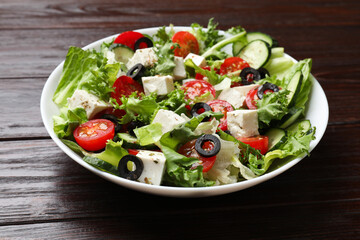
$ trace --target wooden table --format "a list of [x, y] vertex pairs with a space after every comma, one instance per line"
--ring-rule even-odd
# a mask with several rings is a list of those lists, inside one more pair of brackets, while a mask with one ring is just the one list
[[[216, 239], [360, 239], [360, 58], [360, 2], [356, 0], [337, 1], [333, 0], [259, 1], [169, 1], [62, 0], [1, 0], [0, 5], [0, 99], [1, 106], [0, 131], [0, 239]], [[313, 73], [325, 91], [330, 105], [330, 120], [325, 135], [311, 155], [293, 168], [272, 180], [243, 191], [216, 197], [188, 199], [167, 198], [136, 192], [111, 183], [89, 172], [65, 155], [50, 138], [43, 125], [40, 115], [39, 103], [43, 86], [52, 70], [64, 59], [69, 45], [84, 46], [98, 39], [127, 30], [164, 25], [188, 25], [195, 21], [205, 26], [211, 16], [220, 23], [220, 30], [240, 24], [249, 31], [263, 31], [277, 39], [290, 55], [297, 59], [313, 58]]]

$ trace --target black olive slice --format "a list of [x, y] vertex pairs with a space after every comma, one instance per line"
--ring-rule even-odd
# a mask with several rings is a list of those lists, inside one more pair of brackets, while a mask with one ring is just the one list
[[[119, 163], [118, 168], [119, 176], [130, 180], [137, 180], [141, 175], [143, 171], [144, 167], [143, 161], [138, 157], [134, 155], [124, 155], [126, 156], [122, 157]], [[129, 170], [128, 167], [128, 162], [133, 162], [134, 165], [135, 163], [135, 169], [133, 170]]]
[[[195, 149], [201, 156], [206, 157], [210, 157], [214, 156], [220, 151], [221, 145], [220, 141], [216, 136], [209, 134], [204, 134], [196, 140], [195, 145]], [[209, 142], [210, 141], [213, 145], [212, 149], [208, 150], [207, 149], [203, 149], [203, 145], [207, 142]]]
[[260, 80], [261, 78], [260, 72], [255, 69], [250, 67], [249, 67], [242, 69], [240, 73], [241, 82], [243, 85], [247, 85], [254, 84], [254, 82]]
[[147, 46], [147, 48], [153, 47], [153, 42], [151, 41], [152, 40], [146, 37], [141, 37], [143, 38], [139, 38], [135, 43], [134, 48], [135, 52], [138, 48], [139, 49], [141, 43], [145, 43]]
[[133, 121], [128, 124], [127, 129], [130, 135], [135, 136], [134, 129], [139, 128], [145, 126], [145, 124], [143, 122], [139, 121], [135, 120], [137, 121]]
[[261, 79], [265, 78], [266, 76], [270, 76], [269, 72], [264, 68], [262, 67], [256, 70], [260, 73]]
[[104, 119], [105, 119], [109, 120], [115, 124], [115, 134], [119, 132], [120, 132], [121, 128], [122, 128], [121, 124], [118, 123], [118, 118], [115, 116], [111, 114], [104, 114], [99, 118]]
[[[212, 111], [211, 107], [207, 104], [203, 102], [199, 102], [195, 104], [194, 104], [191, 110], [191, 113], [193, 117], [195, 117], [201, 114], [198, 113], [199, 110], [203, 109], [203, 112], [210, 111]], [[205, 122], [210, 120], [210, 117], [207, 117], [203, 119], [202, 122]]]
[[262, 85], [258, 88], [257, 95], [259, 99], [262, 99], [264, 94], [266, 90], [271, 90], [273, 92], [278, 92], [279, 90], [278, 86], [274, 84], [267, 82], [266, 83]]
[[144, 75], [145, 71], [145, 67], [140, 63], [137, 64], [130, 68], [131, 69], [127, 72], [126, 76], [133, 78], [135, 80], [140, 81], [141, 79]]

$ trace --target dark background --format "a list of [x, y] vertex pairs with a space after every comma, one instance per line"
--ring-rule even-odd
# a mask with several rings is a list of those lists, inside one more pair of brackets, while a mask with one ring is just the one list
[[[108, 0], [104, 1], [88, 0], [79, 1], [13, 0], [0, 0], [0, 229], [0, 239], [199, 239], [360, 239], [360, 107], [359, 103], [360, 77], [360, 2], [356, 0], [350, 1], [313, 1], [307, 0], [285, 1], [174, 1], [144, 0], [122, 1]], [[123, 31], [170, 24], [187, 26], [196, 21], [205, 26], [212, 16], [219, 24], [220, 30], [241, 24], [249, 31], [263, 31], [277, 39], [286, 52], [297, 59], [313, 58], [313, 73], [326, 93], [330, 108], [330, 116], [327, 130], [323, 138], [312, 154], [288, 171], [269, 181], [246, 190], [216, 197], [183, 199], [162, 197], [135, 192], [106, 181], [83, 168], [64, 154], [49, 137], [43, 125], [40, 115], [40, 97], [43, 86], [53, 69], [65, 58], [68, 48], [72, 45], [82, 47], [94, 41]]]

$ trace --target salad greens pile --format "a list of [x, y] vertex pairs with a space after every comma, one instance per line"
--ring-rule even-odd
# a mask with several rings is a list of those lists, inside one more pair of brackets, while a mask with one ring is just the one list
[[[255, 147], [250, 146], [227, 130], [219, 128], [219, 124], [226, 115], [222, 112], [206, 111], [196, 116], [192, 116], [189, 111], [189, 106], [193, 106], [196, 102], [206, 102], [211, 95], [210, 91], [191, 99], [187, 98], [187, 93], [183, 86], [182, 80], [174, 81], [174, 89], [165, 95], [159, 95], [155, 92], [147, 95], [135, 91], [118, 99], [113, 99], [112, 94], [115, 90], [113, 86], [117, 79], [129, 70], [125, 63], [114, 60], [109, 52], [114, 41], [103, 43], [100, 51], [86, 50], [76, 47], [70, 47], [66, 57], [61, 77], [53, 98], [60, 110], [60, 115], [54, 117], [54, 132], [67, 146], [82, 157], [85, 162], [101, 170], [112, 174], [119, 175], [118, 169], [119, 161], [129, 153], [129, 149], [145, 150], [162, 152], [166, 160], [161, 178], [161, 185], [185, 187], [204, 187], [234, 183], [258, 177], [266, 173], [275, 161], [286, 162], [309, 153], [310, 142], [314, 139], [315, 129], [308, 120], [304, 119], [307, 104], [312, 86], [312, 79], [310, 75], [312, 64], [311, 58], [295, 62], [284, 54], [284, 49], [270, 36], [260, 33], [249, 33], [240, 26], [223, 31], [218, 30], [218, 24], [211, 18], [206, 28], [196, 23], [192, 24], [188, 31], [197, 39], [199, 45], [197, 55], [205, 59], [207, 68], [197, 64], [193, 59], [184, 59], [186, 79], [193, 79], [200, 74], [206, 82], [216, 87], [216, 98], [225, 89], [221, 86], [228, 82], [227, 88], [241, 85], [240, 70], [218, 74], [225, 60], [235, 56], [241, 56], [250, 63], [264, 59], [260, 66], [269, 72], [255, 84], [257, 85], [268, 83], [276, 85], [280, 90], [263, 95], [262, 99], [256, 99], [255, 103], [258, 119], [258, 132], [269, 139], [268, 148], [265, 153]], [[74, 136], [74, 130], [91, 119], [85, 108], [80, 106], [74, 108], [69, 105], [68, 99], [72, 97], [77, 90], [83, 90], [96, 97], [103, 104], [114, 111], [123, 112], [122, 116], [118, 117], [116, 124], [123, 127], [135, 121], [141, 122], [142, 126], [134, 129], [134, 135], [123, 128], [107, 141], [105, 149], [98, 151], [88, 151], [79, 145]], [[160, 27], [155, 35], [147, 36], [153, 43], [157, 61], [152, 65], [145, 68], [144, 77], [172, 75], [177, 65], [174, 50], [181, 47], [181, 43], [172, 40], [176, 32], [174, 27]], [[216, 135], [221, 143], [221, 148], [211, 169], [206, 172], [198, 158], [179, 153], [180, 147], [204, 134]], [[163, 132], [164, 123], [154, 120], [157, 114], [164, 111], [169, 111], [182, 117], [183, 120], [169, 131]], [[265, 52], [257, 52], [254, 42], [265, 48]], [[233, 110], [248, 110], [246, 104]], [[211, 121], [203, 121], [206, 117]]]

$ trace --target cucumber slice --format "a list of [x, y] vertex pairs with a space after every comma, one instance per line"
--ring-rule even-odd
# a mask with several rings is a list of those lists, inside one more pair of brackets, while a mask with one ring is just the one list
[[288, 107], [291, 107], [294, 102], [297, 95], [300, 91], [302, 83], [303, 77], [301, 70], [297, 70], [299, 71], [296, 71], [290, 80], [287, 86], [287, 90], [291, 91], [290, 92], [288, 95]]
[[271, 58], [276, 58], [285, 56], [284, 55], [284, 48], [282, 47], [274, 47], [276, 48], [271, 48]]
[[271, 48], [277, 45], [277, 41], [276, 41], [270, 36], [266, 34], [259, 32], [250, 32], [246, 34], [246, 40], [244, 41], [235, 42], [233, 45], [232, 52], [233, 50], [233, 56], [235, 56], [239, 55], [240, 52], [243, 47], [248, 43], [255, 40], [262, 40], [268, 43], [270, 48]]
[[286, 132], [285, 130], [278, 128], [270, 128], [265, 134], [267, 137], [268, 135], [268, 147], [269, 151], [278, 148], [281, 144], [285, 142], [287, 137]]
[[270, 59], [271, 51], [268, 43], [262, 40], [256, 40], [249, 42], [246, 46], [242, 48], [238, 56], [248, 62], [251, 67], [257, 69], [265, 65], [268, 61]]
[[115, 56], [115, 60], [119, 62], [121, 62], [125, 64], [129, 61], [130, 58], [134, 55], [134, 51], [130, 48], [127, 46], [120, 44], [111, 44], [109, 48], [110, 51], [114, 52]]
[[273, 47], [274, 43], [273, 38], [270, 36], [264, 33], [258, 32], [250, 32], [248, 33], [247, 34], [247, 38], [248, 42], [250, 42], [254, 40], [258, 40], [259, 39], [264, 41], [268, 43], [270, 47]]
[[240, 52], [243, 47], [247, 45], [246, 44], [249, 42], [245, 41], [240, 41], [233, 43], [232, 48], [232, 50], [233, 56], [237, 56]]
[[302, 113], [304, 109], [302, 108], [292, 108], [288, 114], [283, 117], [281, 121], [282, 123], [279, 127], [284, 129], [288, 127], [294, 123], [300, 116]]
[[282, 79], [278, 76], [282, 73], [287, 72], [294, 64], [294, 63], [290, 58], [283, 56], [285, 57], [270, 58], [270, 59], [266, 65], [264, 67], [269, 71], [270, 75], [270, 76], [277, 75], [279, 79]]

